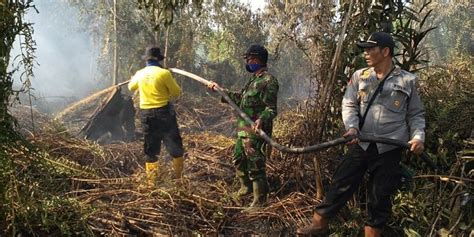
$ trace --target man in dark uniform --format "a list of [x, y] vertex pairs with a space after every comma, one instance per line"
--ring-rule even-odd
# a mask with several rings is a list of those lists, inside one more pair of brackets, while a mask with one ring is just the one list
[[[250, 46], [244, 55], [246, 62], [246, 70], [252, 74], [252, 76], [240, 92], [233, 92], [227, 91], [228, 96], [256, 123], [252, 129], [242, 118], [238, 117], [238, 132], [233, 156], [236, 167], [236, 174], [239, 179], [241, 186], [237, 193], [238, 196], [242, 196], [252, 193], [254, 197], [250, 207], [256, 207], [261, 206], [266, 202], [268, 191], [268, 186], [265, 168], [266, 162], [264, 147], [265, 141], [254, 133], [256, 129], [261, 129], [271, 136], [273, 121], [277, 113], [277, 96], [279, 88], [277, 79], [267, 72], [267, 68], [268, 52], [263, 46], [255, 44]], [[214, 83], [208, 86], [212, 89], [218, 84]]]

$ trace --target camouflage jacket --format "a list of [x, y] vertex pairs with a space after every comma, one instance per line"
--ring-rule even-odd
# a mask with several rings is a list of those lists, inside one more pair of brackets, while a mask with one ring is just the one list
[[[272, 121], [275, 117], [277, 113], [277, 96], [279, 88], [277, 79], [265, 71], [264, 72], [252, 76], [240, 92], [234, 92], [226, 91], [228, 96], [254, 121], [261, 119], [263, 123], [262, 128], [269, 135], [271, 135], [272, 125]], [[238, 119], [238, 137], [248, 137], [252, 134], [248, 133], [245, 128], [249, 126], [240, 116]]]

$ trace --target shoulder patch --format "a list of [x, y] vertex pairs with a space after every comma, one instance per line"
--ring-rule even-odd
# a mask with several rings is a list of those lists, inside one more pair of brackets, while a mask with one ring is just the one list
[[362, 80], [370, 78], [371, 72], [370, 68], [366, 68], [365, 70], [364, 68], [360, 75], [360, 79], [364, 79]]

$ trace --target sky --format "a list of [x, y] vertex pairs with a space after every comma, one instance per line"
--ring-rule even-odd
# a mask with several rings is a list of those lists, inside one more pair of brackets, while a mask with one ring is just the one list
[[248, 4], [250, 4], [252, 11], [254, 11], [254, 12], [258, 10], [258, 9], [262, 10], [265, 6], [266, 4], [264, 0], [241, 0], [241, 2]]

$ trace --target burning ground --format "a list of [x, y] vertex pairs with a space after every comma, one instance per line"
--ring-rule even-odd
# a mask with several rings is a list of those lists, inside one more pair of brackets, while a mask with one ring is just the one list
[[[218, 103], [218, 99], [209, 97], [204, 99], [188, 98], [184, 97], [175, 104], [186, 150], [184, 176], [183, 180], [175, 180], [171, 178], [170, 157], [162, 150], [159, 184], [155, 189], [145, 188], [142, 145], [142, 141], [118, 142], [100, 145], [95, 142], [73, 136], [70, 131], [78, 132], [77, 126], [69, 130], [67, 125], [57, 120], [50, 122], [45, 115], [38, 112], [31, 114], [29, 107], [21, 106], [11, 111], [20, 119], [19, 126], [30, 142], [48, 155], [47, 162], [68, 174], [60, 194], [63, 199], [74, 199], [87, 215], [87, 223], [94, 234], [126, 235], [131, 234], [223, 234], [227, 235], [269, 233], [292, 233], [298, 224], [304, 223], [311, 214], [311, 207], [317, 203], [313, 193], [294, 192], [302, 186], [311, 189], [311, 185], [298, 185], [293, 181], [287, 181], [289, 177], [295, 177], [295, 170], [290, 168], [296, 161], [296, 157], [287, 157], [274, 150], [267, 164], [267, 170], [272, 191], [267, 206], [255, 211], [249, 212], [244, 209], [251, 201], [251, 195], [240, 200], [232, 194], [239, 188], [232, 162], [233, 137], [235, 117], [228, 106]], [[75, 110], [61, 115], [72, 121], [85, 121], [77, 118], [84, 116], [83, 110]], [[38, 123], [34, 129], [30, 124], [32, 119]], [[201, 106], [215, 103], [215, 106]], [[61, 212], [59, 208], [51, 212]]]
[[[28, 203], [23, 207], [13, 204], [14, 216], [25, 221], [21, 225], [39, 235], [110, 235], [114, 236], [205, 235], [266, 235], [291, 236], [297, 227], [309, 221], [312, 213], [312, 207], [320, 202], [315, 197], [315, 170], [312, 158], [321, 159], [324, 186], [328, 183], [342, 152], [341, 147], [336, 147], [320, 153], [299, 155], [285, 154], [274, 149], [267, 163], [267, 172], [271, 191], [266, 207], [249, 212], [244, 209], [251, 201], [251, 195], [239, 200], [232, 194], [239, 188], [232, 163], [233, 136], [235, 116], [227, 105], [221, 104], [213, 97], [194, 97], [185, 95], [175, 104], [186, 150], [184, 176], [183, 180], [172, 180], [170, 157], [162, 150], [159, 184], [155, 189], [145, 188], [144, 163], [139, 123], [137, 119], [137, 139], [130, 141], [112, 141], [102, 144], [81, 138], [78, 133], [94, 110], [85, 103], [63, 115], [63, 122], [58, 117], [54, 120], [34, 109], [19, 105], [10, 110], [18, 120], [18, 129], [31, 145], [20, 145], [8, 149], [16, 169], [14, 182], [18, 203]], [[460, 159], [450, 169], [451, 178], [434, 175], [418, 175], [412, 183], [411, 192], [405, 186], [395, 197], [393, 222], [384, 230], [384, 236], [401, 236], [411, 223], [408, 218], [432, 218], [436, 224], [441, 208], [459, 211], [463, 202], [458, 195], [445, 197], [454, 186], [460, 188], [473, 181], [469, 178], [458, 178], [454, 176], [464, 171], [463, 156], [468, 158], [474, 142], [469, 139], [466, 143], [466, 153], [460, 153]], [[364, 200], [366, 189], [363, 183], [359, 191], [331, 225], [331, 231], [342, 236], [355, 236], [361, 233], [364, 223]], [[305, 129], [304, 114], [299, 110], [283, 110], [276, 119], [273, 137], [282, 144], [308, 145], [301, 143], [301, 137]], [[104, 101], [89, 100], [97, 107]], [[57, 221], [44, 223], [48, 216]], [[29, 224], [41, 222], [41, 225]]]

